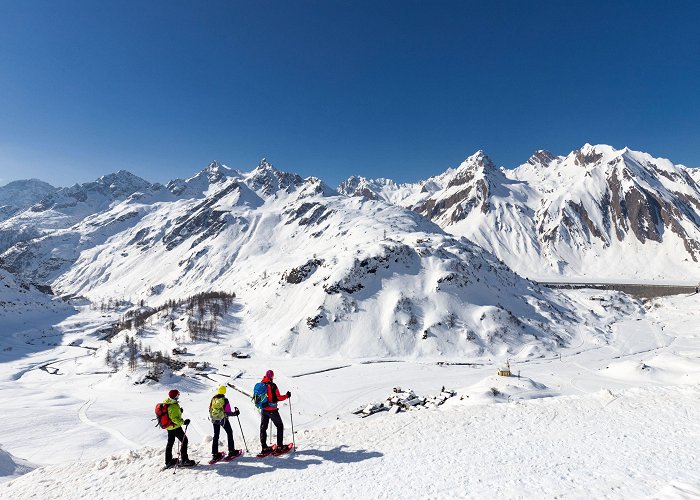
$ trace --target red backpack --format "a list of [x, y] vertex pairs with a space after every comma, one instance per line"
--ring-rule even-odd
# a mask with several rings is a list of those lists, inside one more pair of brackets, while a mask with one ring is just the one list
[[156, 426], [159, 426], [163, 429], [167, 429], [167, 428], [175, 425], [171, 419], [169, 415], [168, 409], [170, 405], [165, 403], [158, 403], [155, 408], [156, 419], [157, 423]]

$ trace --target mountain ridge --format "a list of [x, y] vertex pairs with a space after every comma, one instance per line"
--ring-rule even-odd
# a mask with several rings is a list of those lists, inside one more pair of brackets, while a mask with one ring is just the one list
[[[494, 253], [521, 274], [535, 278], [574, 277], [604, 278], [611, 272], [594, 262], [606, 254], [622, 265], [614, 271], [630, 278], [677, 278], [691, 272], [700, 255], [700, 192], [697, 182], [698, 174], [684, 166], [625, 148], [618, 150], [611, 146], [586, 144], [564, 156], [556, 156], [545, 150], [536, 151], [526, 162], [514, 169], [488, 169], [473, 160], [469, 175], [457, 176], [456, 172], [476, 156], [485, 155], [480, 150], [457, 167], [418, 183], [398, 185], [390, 181], [376, 183], [367, 179], [341, 184], [339, 190], [349, 196], [369, 196], [391, 202], [418, 212], [436, 222], [444, 229], [457, 236], [464, 236]], [[679, 245], [684, 253], [680, 260], [689, 264], [672, 265]], [[660, 262], [649, 267], [648, 260], [652, 257]], [[625, 260], [623, 254], [633, 253], [633, 258]], [[455, 185], [463, 186], [458, 192]]]
[[[134, 194], [120, 188], [120, 197], [109, 200], [107, 207], [67, 227], [46, 228], [41, 236], [14, 245], [0, 256], [2, 267], [37, 282], [50, 284], [61, 297], [86, 298], [93, 304], [112, 301], [157, 304], [208, 291], [234, 292], [240, 299], [239, 311], [229, 318], [235, 331], [251, 332], [241, 344], [273, 355], [422, 356], [486, 355], [526, 349], [533, 356], [580, 338], [606, 338], [606, 326], [582, 315], [570, 299], [521, 278], [493, 256], [464, 239], [453, 237], [419, 214], [381, 200], [346, 197], [316, 178], [283, 172], [264, 161], [249, 173], [224, 170], [214, 163], [178, 186], [187, 188], [177, 194], [163, 186], [137, 185]], [[466, 175], [490, 166], [489, 175], [502, 175], [485, 157], [477, 155], [459, 171]], [[581, 322], [592, 325], [582, 330], [577, 325]], [[87, 197], [88, 208], [96, 205]], [[134, 180], [123, 173], [120, 178]]]

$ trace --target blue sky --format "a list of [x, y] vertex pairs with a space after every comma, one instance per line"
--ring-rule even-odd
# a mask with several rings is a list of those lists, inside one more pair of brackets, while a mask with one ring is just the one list
[[565, 154], [587, 142], [627, 146], [691, 166], [700, 166], [700, 2], [466, 1], [215, 1], [127, 2], [0, 0], [0, 184], [33, 176], [61, 186], [89, 180], [123, 168], [154, 182], [190, 176], [214, 159], [238, 169], [251, 170], [263, 156], [281, 169], [320, 177], [332, 185], [353, 174], [411, 182], [443, 171], [482, 148], [499, 164], [511, 167], [525, 161], [536, 148]]

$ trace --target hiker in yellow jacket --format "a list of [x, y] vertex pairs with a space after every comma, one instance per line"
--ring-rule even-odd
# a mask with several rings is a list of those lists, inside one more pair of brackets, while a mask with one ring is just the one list
[[[226, 386], [220, 386], [215, 396], [211, 399], [209, 407], [210, 420], [212, 421], [214, 429], [214, 434], [212, 444], [212, 459], [209, 463], [214, 463], [222, 459], [226, 461], [236, 458], [242, 451], [234, 448], [233, 432], [228, 417], [239, 415], [239, 410], [235, 407], [232, 409], [228, 400], [225, 396], [226, 390]], [[228, 455], [218, 452], [220, 429], [223, 427], [227, 435]]]

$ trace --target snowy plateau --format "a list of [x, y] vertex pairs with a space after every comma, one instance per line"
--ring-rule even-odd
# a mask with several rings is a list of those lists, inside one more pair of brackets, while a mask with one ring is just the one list
[[[587, 144], [563, 157], [541, 150], [515, 169], [499, 167], [481, 150], [440, 175], [413, 184], [353, 176], [334, 189], [317, 178], [280, 171], [264, 160], [247, 173], [214, 162], [192, 177], [154, 185], [125, 170], [65, 189], [33, 179], [0, 187], [0, 385], [3, 397], [0, 443], [0, 498], [212, 498], [223, 494], [251, 498], [700, 498], [700, 328], [697, 286], [700, 279], [700, 188], [697, 170], [625, 148]], [[297, 445], [291, 453], [258, 459], [260, 414], [251, 401], [252, 388], [270, 368], [281, 391], [293, 396], [280, 404], [286, 441]], [[174, 388], [179, 389], [194, 467], [163, 470], [166, 433], [154, 425], [154, 407]], [[245, 454], [229, 463], [208, 464], [213, 433], [207, 406], [221, 384], [241, 417], [232, 419], [235, 443]], [[676, 286], [673, 292], [630, 294], [610, 288], [551, 288], [545, 282]]]

